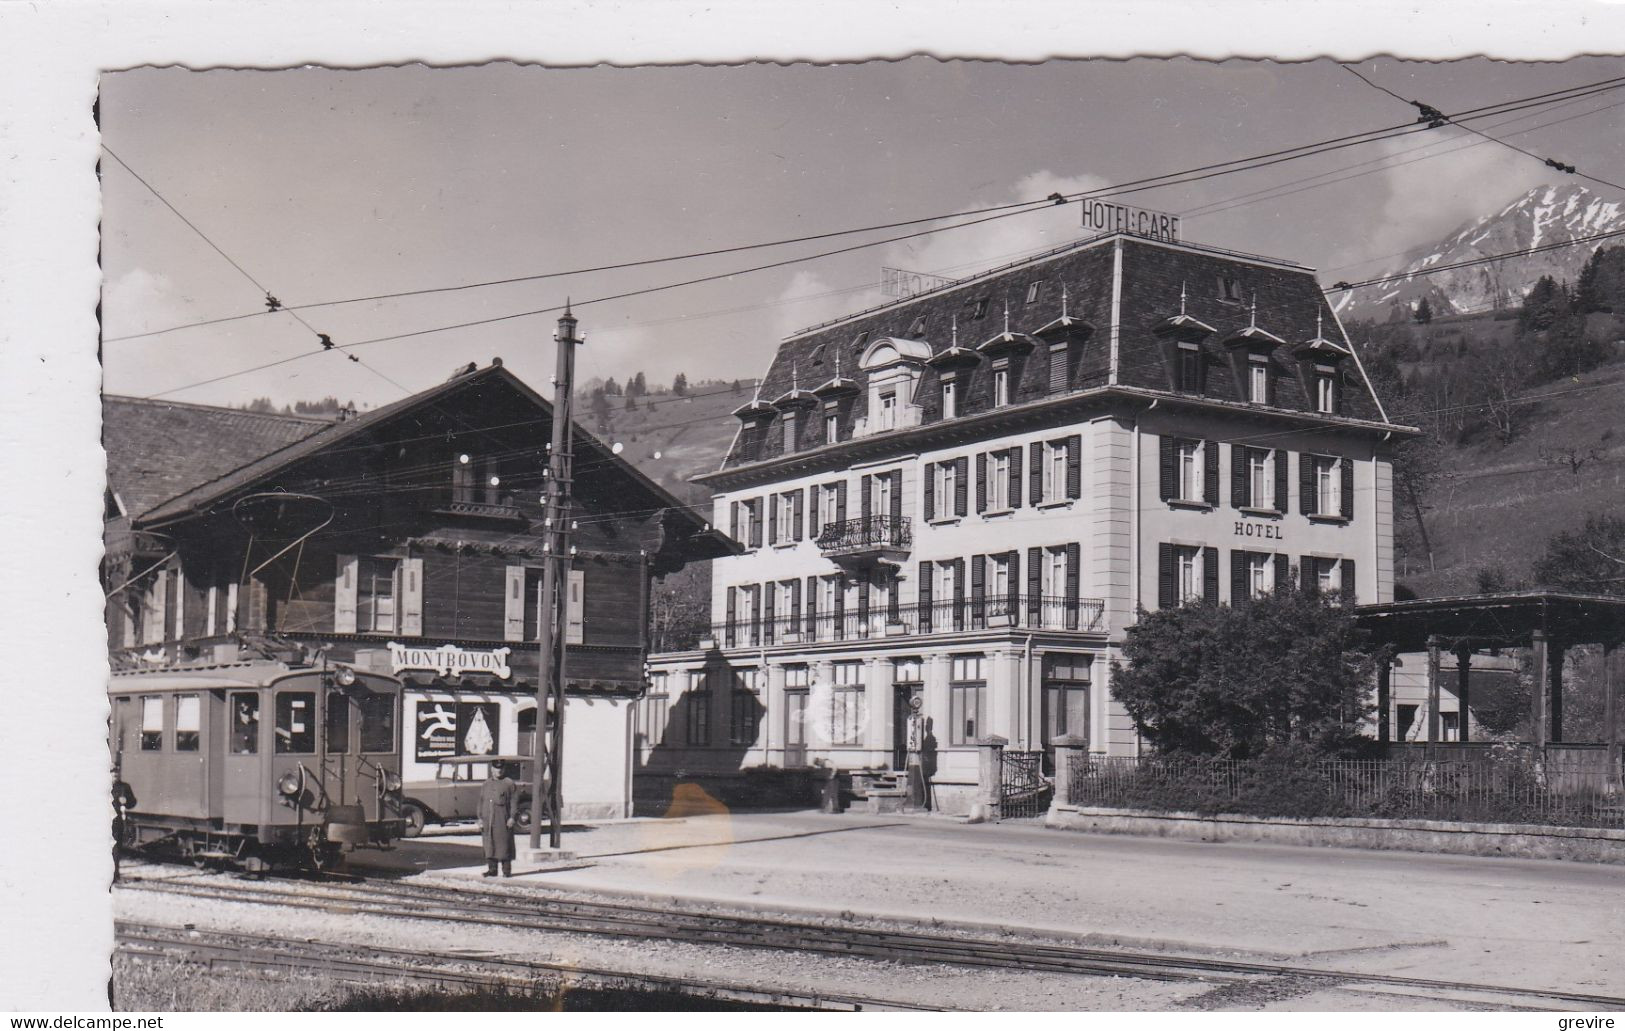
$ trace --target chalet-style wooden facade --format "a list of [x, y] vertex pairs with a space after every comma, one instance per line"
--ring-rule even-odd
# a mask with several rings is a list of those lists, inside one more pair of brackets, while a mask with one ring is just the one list
[[[453, 753], [531, 753], [534, 733], [543, 488], [552, 406], [497, 361], [377, 410], [334, 420], [110, 397], [104, 403], [108, 477], [105, 574], [110, 658], [114, 668], [220, 663], [256, 654], [305, 653], [402, 676], [408, 688], [405, 779], [433, 777], [436, 759]], [[625, 815], [630, 805], [631, 706], [644, 689], [650, 580], [691, 560], [728, 554], [735, 549], [693, 512], [596, 440], [576, 431], [567, 660], [566, 814], [573, 817]]]

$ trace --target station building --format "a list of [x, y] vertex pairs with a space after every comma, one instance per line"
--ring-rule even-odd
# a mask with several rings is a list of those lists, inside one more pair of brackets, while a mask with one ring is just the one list
[[780, 344], [719, 471], [697, 478], [715, 491], [713, 520], [743, 551], [713, 562], [710, 622], [651, 660], [651, 690], [640, 706], [640, 773], [651, 777], [726, 777], [754, 767], [901, 770], [912, 698], [927, 718], [926, 764], [940, 809], [966, 810], [977, 779], [977, 742], [997, 735], [1013, 750], [1043, 753], [1058, 735], [1083, 736], [1096, 754], [1133, 755], [1140, 746], [1132, 721], [1111, 695], [1111, 666], [1137, 613], [1198, 597], [1236, 605], [1287, 582], [1378, 603], [1394, 594], [1390, 447], [1409, 429], [1390, 423], [1312, 270], [1289, 262], [1114, 232], [795, 333]]
[[[114, 669], [209, 666], [261, 656], [339, 661], [402, 677], [406, 687], [401, 729], [405, 790], [434, 777], [440, 759], [457, 754], [534, 754], [544, 476], [553, 407], [497, 361], [484, 368], [469, 366], [444, 383], [378, 409], [334, 420], [112, 396], [104, 398], [104, 444], [108, 457], [104, 564], [109, 658]], [[695, 513], [584, 432], [575, 433], [574, 532], [566, 634], [565, 817], [574, 819], [630, 815], [634, 705], [643, 690], [651, 577], [737, 550]], [[156, 700], [142, 709], [143, 739], [162, 749], [195, 739], [203, 707]]]

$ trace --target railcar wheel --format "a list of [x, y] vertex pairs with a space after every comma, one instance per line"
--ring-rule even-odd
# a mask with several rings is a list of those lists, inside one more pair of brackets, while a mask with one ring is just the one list
[[403, 821], [402, 836], [406, 838], [416, 838], [422, 833], [427, 821], [427, 815], [421, 806], [412, 802], [407, 802], [402, 805], [401, 812]]
[[529, 832], [532, 820], [532, 807], [530, 798], [526, 796], [518, 801], [514, 819], [515, 831]]

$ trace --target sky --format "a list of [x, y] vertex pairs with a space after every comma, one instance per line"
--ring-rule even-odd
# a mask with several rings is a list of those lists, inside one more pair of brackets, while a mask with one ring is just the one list
[[[1081, 191], [1411, 121], [1416, 111], [1329, 62], [1057, 61], [1027, 65], [917, 58], [860, 64], [552, 68], [503, 64], [458, 68], [231, 70], [141, 69], [104, 75], [99, 108], [104, 145], [121, 160], [103, 159], [103, 361], [106, 392], [223, 405], [268, 396], [279, 404], [331, 395], [374, 408], [497, 355], [525, 380], [545, 389], [552, 372], [554, 313], [438, 332], [427, 330], [574, 303], [582, 335], [579, 376], [747, 380], [761, 374], [785, 333], [877, 303], [883, 265], [958, 277], [1086, 236], [1075, 204], [756, 273], [745, 268], [908, 232], [904, 229], [635, 268], [303, 310], [308, 329], [286, 312], [266, 313], [263, 286], [289, 306], [578, 269], [854, 228]], [[1559, 175], [1532, 159], [1452, 127], [1116, 199], [1182, 216], [1184, 239], [1316, 266], [1324, 284], [1389, 270], [1407, 252]], [[1589, 57], [1560, 63], [1366, 61], [1357, 68], [1375, 82], [1449, 113], [1621, 75], [1625, 60]], [[1625, 162], [1625, 90], [1475, 124], [1519, 145], [1604, 176]], [[360, 364], [321, 350], [313, 329], [341, 345], [404, 333], [416, 336], [355, 347]], [[720, 273], [718, 280], [614, 301], [604, 296]], [[128, 339], [117, 337], [254, 311], [252, 318]], [[293, 360], [256, 373], [231, 374], [285, 357]]]

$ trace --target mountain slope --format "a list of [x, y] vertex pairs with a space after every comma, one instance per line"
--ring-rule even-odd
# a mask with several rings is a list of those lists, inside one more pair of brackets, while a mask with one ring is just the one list
[[1420, 274], [1429, 268], [1625, 228], [1625, 205], [1607, 199], [1581, 185], [1538, 186], [1499, 210], [1464, 225], [1440, 241], [1412, 250], [1388, 275], [1406, 275], [1402, 280], [1342, 292], [1334, 296], [1334, 307], [1343, 320], [1385, 321], [1407, 317], [1416, 303], [1425, 296], [1437, 314], [1481, 311], [1514, 306], [1543, 274], [1574, 285], [1585, 262], [1604, 241], [1516, 257], [1430, 275]]

